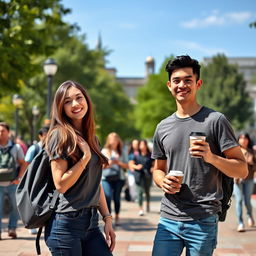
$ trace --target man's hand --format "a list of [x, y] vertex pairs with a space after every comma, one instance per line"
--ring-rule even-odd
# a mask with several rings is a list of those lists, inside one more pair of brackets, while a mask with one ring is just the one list
[[179, 180], [178, 178], [174, 176], [166, 175], [163, 180], [162, 185], [162, 187], [161, 185], [163, 191], [168, 194], [175, 194], [179, 192], [181, 187], [180, 183], [179, 185]]

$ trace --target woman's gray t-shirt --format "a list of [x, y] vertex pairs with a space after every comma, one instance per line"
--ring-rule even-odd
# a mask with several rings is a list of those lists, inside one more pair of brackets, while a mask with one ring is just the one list
[[[76, 183], [63, 194], [60, 194], [58, 206], [56, 212], [61, 213], [73, 211], [77, 211], [83, 208], [96, 207], [99, 205], [100, 187], [101, 178], [102, 172], [102, 168], [99, 156], [95, 152], [91, 151], [91, 158], [88, 163], [85, 169], [80, 176]], [[60, 158], [64, 159], [68, 161], [68, 168], [71, 168], [74, 164], [71, 159], [65, 156], [65, 152], [60, 156], [56, 153], [55, 148], [59, 141], [58, 138], [58, 133], [56, 130], [56, 136], [52, 136], [53, 139], [50, 142], [48, 147], [50, 152], [52, 152], [52, 157], [49, 159], [52, 160]]]
[[192, 158], [189, 153], [189, 136], [191, 132], [204, 132], [206, 135], [206, 140], [209, 144], [211, 151], [215, 154], [224, 157], [223, 152], [228, 149], [238, 146], [237, 140], [229, 123], [223, 114], [202, 106], [200, 111], [194, 115], [187, 118], [179, 118], [175, 113], [160, 122], [157, 127], [154, 136], [152, 158], [167, 160], [167, 171], [174, 170], [179, 170], [185, 173], [182, 186], [180, 192], [173, 195], [165, 194], [161, 202], [161, 216], [169, 219], [185, 221], [203, 218], [220, 211], [221, 207], [220, 201], [223, 195], [222, 186], [222, 174], [217, 168], [210, 164], [205, 162], [202, 158]]

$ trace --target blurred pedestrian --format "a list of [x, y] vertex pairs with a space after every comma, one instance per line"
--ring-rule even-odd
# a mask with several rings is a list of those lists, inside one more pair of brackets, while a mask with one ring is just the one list
[[[113, 132], [108, 134], [104, 148], [103, 147], [102, 152], [108, 159], [108, 168], [103, 169], [102, 178], [102, 183], [104, 190], [107, 202], [108, 208], [110, 212], [112, 211], [111, 206], [111, 201], [114, 200], [115, 218], [115, 225], [118, 226], [120, 221], [119, 215], [121, 207], [121, 195], [122, 189], [125, 183], [125, 176], [124, 169], [128, 168], [127, 160], [123, 151], [123, 145], [122, 141], [120, 137], [117, 133]], [[115, 173], [115, 175], [111, 174]]]
[[[41, 151], [43, 144], [44, 140], [46, 137], [47, 133], [49, 129], [49, 126], [45, 126], [41, 128], [38, 133], [39, 141], [39, 142], [34, 144], [29, 147], [25, 156], [25, 158], [26, 168], [32, 161], [37, 154]], [[29, 229], [29, 233], [32, 234], [37, 234], [37, 229]]]
[[253, 144], [251, 139], [248, 133], [243, 133], [239, 135], [238, 140], [240, 146], [243, 154], [247, 163], [249, 172], [248, 176], [244, 179], [238, 178], [234, 179], [234, 193], [236, 200], [236, 214], [238, 219], [238, 223], [237, 232], [241, 232], [245, 231], [245, 227], [243, 219], [243, 200], [244, 202], [247, 214], [247, 222], [249, 227], [253, 227], [255, 223], [253, 218], [252, 211], [251, 196], [253, 191], [255, 166], [256, 162], [255, 153], [253, 149]]
[[[230, 177], [246, 177], [248, 173], [246, 163], [231, 126], [224, 115], [199, 104], [197, 100], [197, 94], [203, 83], [200, 77], [200, 66], [197, 60], [183, 55], [167, 62], [166, 69], [168, 76], [167, 87], [176, 101], [177, 111], [159, 123], [154, 134], [152, 157], [155, 161], [153, 175], [155, 183], [163, 190], [164, 194], [161, 203], [161, 215], [153, 247], [153, 256], [181, 255], [182, 251], [186, 247], [186, 255], [198, 255], [211, 256], [216, 247], [217, 239], [218, 214], [221, 210], [221, 200], [223, 196], [222, 181], [223, 173]], [[191, 139], [190, 145], [190, 136], [191, 132], [200, 134], [204, 139]], [[171, 170], [183, 176], [183, 180], [177, 176], [168, 174]]]
[[[134, 174], [134, 170], [129, 164], [128, 175], [128, 182], [129, 190], [131, 197], [132, 201], [135, 201], [137, 198], [137, 191]], [[130, 163], [130, 160], [134, 159], [134, 157], [139, 155], [139, 140], [137, 139], [133, 139], [130, 144], [129, 146], [128, 153], [128, 160]]]
[[[112, 218], [107, 207], [105, 196], [101, 185], [102, 165], [107, 163], [107, 159], [101, 153], [98, 141], [95, 135], [95, 127], [93, 113], [93, 106], [90, 98], [83, 86], [73, 81], [66, 81], [60, 85], [55, 94], [52, 110], [50, 129], [45, 140], [45, 148], [50, 157], [53, 180], [56, 188], [60, 193], [57, 208], [45, 228], [45, 241], [50, 250], [53, 255], [102, 256], [111, 256], [115, 245], [115, 235], [112, 226]], [[105, 235], [105, 239], [99, 228], [98, 221], [98, 209], [105, 223], [104, 229]]]
[[130, 167], [133, 171], [135, 178], [137, 193], [137, 199], [139, 207], [139, 215], [142, 216], [144, 215], [143, 204], [143, 195], [145, 192], [146, 202], [146, 211], [149, 212], [150, 210], [150, 188], [152, 184], [152, 167], [153, 161], [151, 157], [151, 153], [148, 147], [147, 142], [146, 140], [140, 140], [139, 143], [139, 155], [134, 154], [131, 158], [129, 162]]
[[[14, 239], [17, 238], [16, 227], [17, 229], [17, 222], [19, 217], [16, 205], [16, 199], [15, 194], [17, 186], [19, 182], [25, 171], [26, 167], [24, 159], [24, 154], [19, 144], [15, 144], [13, 141], [9, 139], [9, 134], [10, 130], [8, 124], [4, 122], [0, 122], [0, 173], [1, 171], [0, 180], [0, 239], [1, 241], [2, 219], [3, 215], [4, 199], [4, 195], [7, 194], [9, 198], [11, 209], [9, 214], [8, 235], [9, 236]], [[4, 170], [9, 170], [13, 170], [14, 174], [13, 178], [9, 180], [7, 176], [4, 177]]]

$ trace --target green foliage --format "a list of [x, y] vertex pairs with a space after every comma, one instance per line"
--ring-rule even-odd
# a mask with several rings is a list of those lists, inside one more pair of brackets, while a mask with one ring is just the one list
[[8, 1], [0, 0], [0, 53], [1, 57], [0, 68], [0, 84], [1, 88], [0, 93], [0, 97], [4, 92], [7, 93], [16, 90], [17, 92], [25, 81], [34, 75], [40, 70], [40, 66], [33, 63], [33, 59], [37, 56], [42, 55], [48, 56], [62, 43], [56, 35], [56, 27], [63, 26], [62, 16], [71, 10], [65, 8], [60, 4], [60, 0], [26, 0], [22, 1], [16, 0], [12, 0]]
[[256, 21], [251, 23], [250, 24], [251, 29], [252, 28], [256, 28]]
[[251, 121], [252, 117], [252, 101], [249, 96], [245, 89], [246, 85], [242, 75], [238, 71], [237, 66], [229, 64], [227, 58], [223, 55], [218, 55], [213, 58], [211, 63], [206, 66], [202, 66], [201, 72], [201, 76], [203, 81], [203, 86], [198, 95], [199, 102], [203, 105], [212, 108], [225, 114], [232, 124], [235, 129], [239, 130], [245, 127], [247, 123]]
[[120, 135], [122, 139], [126, 140], [138, 135], [138, 133], [134, 127], [134, 121], [131, 114], [133, 110], [132, 106], [121, 85], [116, 81], [114, 77], [108, 74], [105, 70], [101, 70], [95, 85], [89, 89], [89, 93], [95, 106], [97, 129], [97, 134], [103, 144], [108, 133], [112, 132], [116, 132]]
[[156, 126], [160, 121], [168, 116], [173, 113], [176, 109], [176, 105], [174, 100], [166, 85], [168, 79], [168, 75], [165, 69], [166, 63], [171, 58], [167, 58], [162, 65], [158, 74], [154, 74], [149, 76], [148, 80], [144, 86], [139, 89], [137, 97], [137, 101], [138, 103], [135, 110], [135, 114], [136, 126], [141, 133], [141, 137], [146, 138], [150, 138], [153, 136]]

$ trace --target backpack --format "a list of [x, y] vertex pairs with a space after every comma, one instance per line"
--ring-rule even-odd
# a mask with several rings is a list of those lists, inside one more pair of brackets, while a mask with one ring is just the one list
[[57, 202], [59, 193], [55, 188], [53, 181], [49, 158], [45, 150], [43, 148], [35, 157], [29, 165], [26, 171], [17, 187], [16, 194], [16, 198], [18, 211], [21, 219], [26, 228], [30, 229], [35, 228], [39, 228], [37, 235], [36, 242], [36, 246], [37, 254], [40, 255], [40, 247], [39, 242], [42, 229], [50, 218], [52, 214], [55, 210], [57, 206]]
[[227, 211], [230, 208], [231, 204], [231, 197], [233, 193], [233, 187], [234, 183], [233, 178], [228, 177], [228, 176], [223, 173], [222, 174], [222, 181], [223, 197], [221, 201], [221, 212], [218, 213], [219, 217], [219, 221], [223, 222], [226, 219]]
[[18, 175], [16, 165], [16, 161], [13, 155], [11, 154], [11, 150], [15, 144], [13, 142], [12, 145], [6, 148], [1, 148], [0, 151], [0, 181], [10, 181], [15, 180], [15, 179], [17, 176]]

